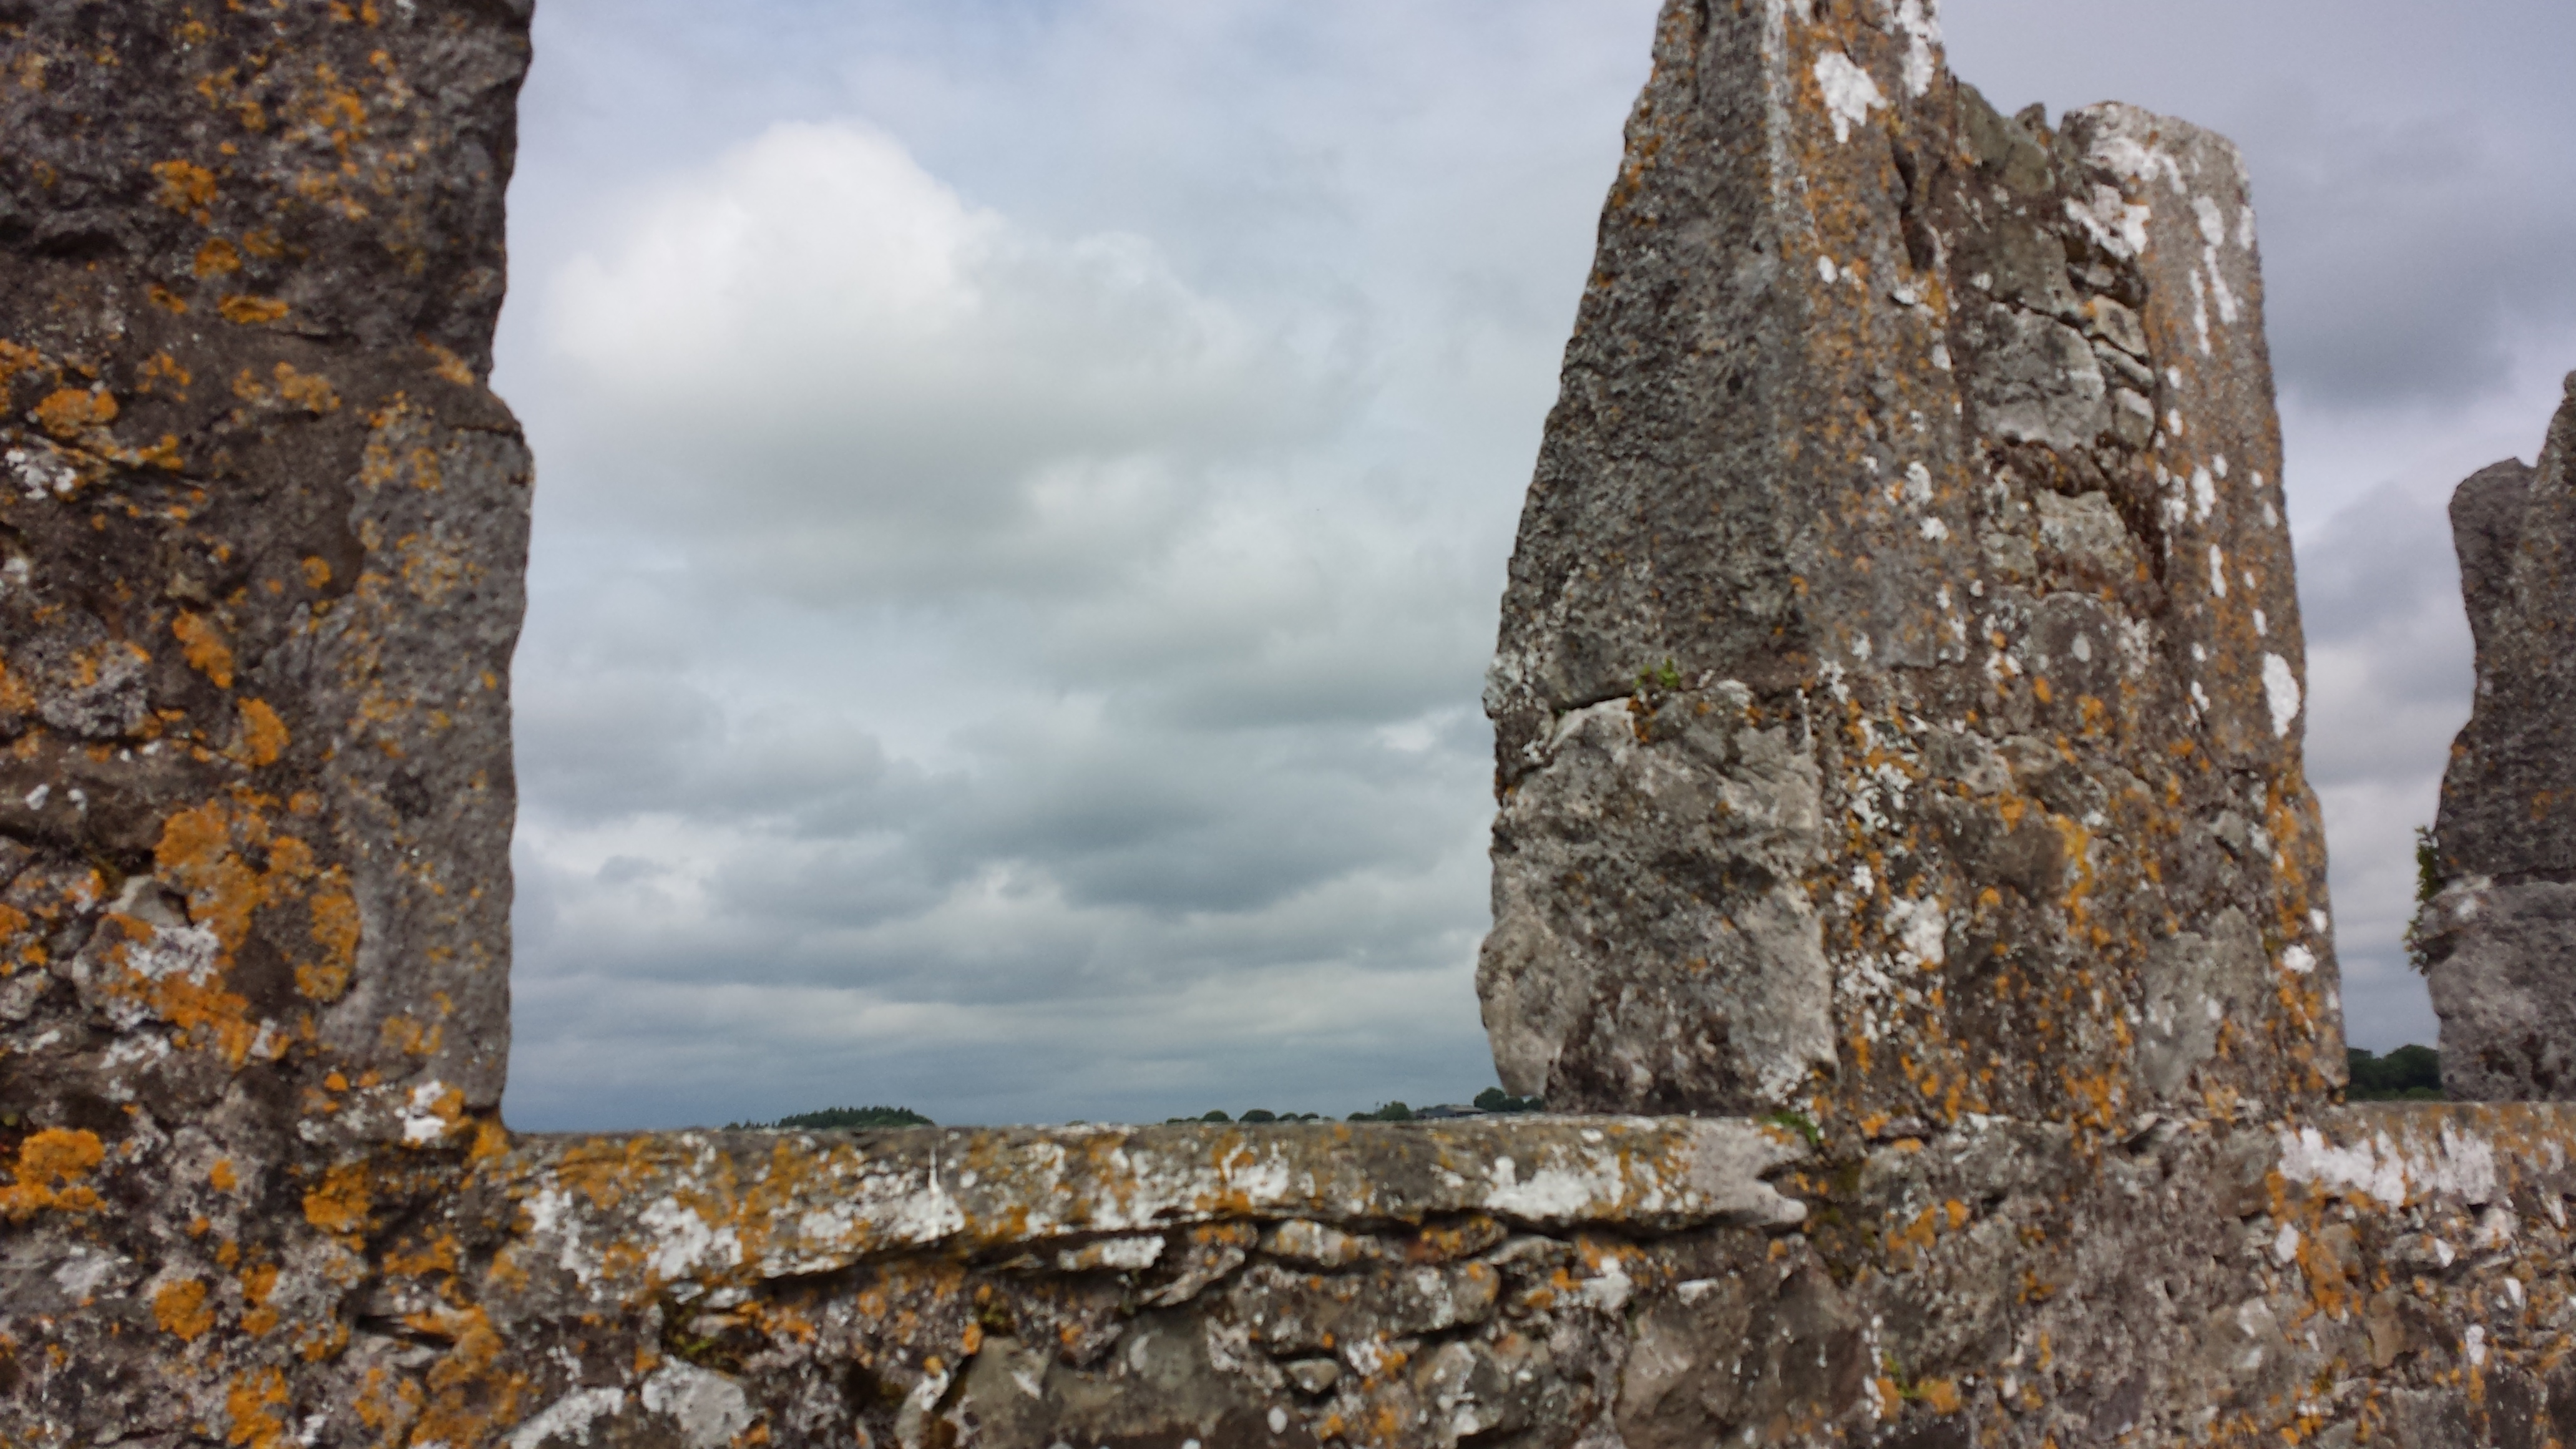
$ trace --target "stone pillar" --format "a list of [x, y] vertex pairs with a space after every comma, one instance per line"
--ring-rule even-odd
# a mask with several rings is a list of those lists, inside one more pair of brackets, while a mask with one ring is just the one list
[[9, 1277], [0, 1292], [0, 1393], [11, 1396], [9, 1442], [70, 1442], [51, 1405], [81, 1403], [82, 1438], [274, 1444], [290, 1417], [330, 1443], [360, 1442], [357, 1421], [319, 1417], [317, 1381], [382, 1377], [383, 1353], [344, 1356], [354, 1320], [400, 1312], [368, 1298], [370, 1234], [443, 1200], [474, 1150], [496, 1151], [508, 1032], [509, 847], [514, 803], [506, 684], [522, 606], [531, 463], [510, 412], [484, 385], [504, 278], [503, 206], [527, 47], [527, 2], [222, 4], [201, 0], [31, 0], [0, 21], [0, 389], [0, 1167]]
[[2321, 1100], [2341, 1083], [2343, 1053], [2318, 810], [2301, 772], [2303, 658], [2247, 175], [2233, 145], [2195, 126], [2121, 105], [2005, 118], [1950, 74], [1919, 5], [1675, 4], [1666, 6], [1523, 516], [1486, 703], [1497, 729], [1494, 913], [1478, 982], [1503, 1082], [1578, 1111], [1828, 1111], [1899, 1128], [1973, 1112], [2123, 1125], [2143, 1110], [2221, 1118]]
[[2569, 647], [2576, 637], [2576, 373], [2534, 468], [2508, 458], [2463, 481], [2450, 505], [2464, 598], [2476, 646], [2476, 690], [2472, 716], [2455, 741], [2444, 780], [2436, 829], [2437, 891], [2420, 911], [2412, 934], [2439, 1015], [2444, 1092], [2460, 1100], [2576, 1099], [2576, 658]]

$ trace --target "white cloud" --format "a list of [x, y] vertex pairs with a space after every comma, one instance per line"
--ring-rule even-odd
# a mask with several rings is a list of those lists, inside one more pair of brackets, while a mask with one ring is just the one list
[[618, 228], [555, 269], [543, 302], [555, 428], [576, 439], [589, 465], [572, 484], [696, 533], [694, 553], [739, 586], [826, 600], [971, 588], [1029, 591], [1086, 579], [1116, 547], [1137, 548], [1183, 524], [1195, 501], [1187, 471], [1209, 458], [1291, 443], [1330, 423], [1341, 398], [1327, 361], [1183, 284], [1150, 241], [1125, 233], [1047, 238], [960, 198], [880, 130], [854, 121], [779, 123], [706, 166], [658, 182]]

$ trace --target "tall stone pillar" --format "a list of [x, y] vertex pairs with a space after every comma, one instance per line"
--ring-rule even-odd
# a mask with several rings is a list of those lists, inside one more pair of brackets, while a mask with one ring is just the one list
[[1497, 731], [1494, 916], [1478, 979], [1504, 1084], [1577, 1110], [1843, 1113], [1891, 1130], [1976, 1112], [2124, 1125], [2144, 1111], [2222, 1119], [2322, 1099], [2343, 1077], [2320, 816], [2301, 772], [2303, 658], [2248, 179], [2233, 145], [2195, 126], [2121, 105], [2006, 118], [1949, 73], [1924, 6], [1889, 3], [1674, 4], [1665, 8], [1523, 515], [1486, 702]]
[[374, 1443], [348, 1402], [402, 1352], [351, 1327], [428, 1313], [430, 1302], [390, 1297], [371, 1255], [445, 1202], [473, 1153], [496, 1153], [507, 1044], [512, 779], [507, 681], [521, 613], [531, 465], [510, 412], [484, 385], [504, 281], [503, 215], [530, 18], [526, 1], [246, 4], [191, 0], [31, 0], [0, 19], [0, 694], [0, 1247], [0, 1441]]
[[2576, 652], [2576, 373], [2533, 468], [2509, 458], [2462, 482], [2449, 505], [2464, 595], [2477, 653], [2473, 716], [2457, 737], [2444, 780], [2436, 830], [2437, 894], [2421, 909], [2413, 932], [2439, 1017], [2444, 1092], [2457, 1100], [2576, 1099]]

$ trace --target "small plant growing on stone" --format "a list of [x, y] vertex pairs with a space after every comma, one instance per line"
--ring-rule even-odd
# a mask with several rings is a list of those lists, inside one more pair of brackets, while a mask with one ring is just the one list
[[1637, 677], [1637, 693], [1644, 694], [1659, 690], [1670, 691], [1679, 689], [1684, 681], [1674, 659], [1668, 656], [1660, 668], [1650, 667], [1641, 671]]
[[1773, 1112], [1761, 1119], [1764, 1124], [1781, 1128], [1795, 1133], [1805, 1140], [1811, 1149], [1821, 1148], [1822, 1142], [1821, 1128], [1810, 1118], [1792, 1109], [1784, 1108]]
[[2409, 924], [2404, 935], [2404, 943], [2409, 962], [2419, 973], [2427, 971], [2431, 963], [2426, 943], [2422, 935], [2426, 914], [2443, 887], [2438, 847], [2432, 826], [2415, 827], [2416, 901], [2416, 919]]

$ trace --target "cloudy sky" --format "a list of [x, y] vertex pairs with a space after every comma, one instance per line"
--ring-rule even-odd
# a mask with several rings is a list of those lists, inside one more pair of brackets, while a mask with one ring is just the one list
[[[495, 383], [525, 419], [541, 468], [530, 614], [516, 669], [521, 795], [511, 1121], [524, 1128], [676, 1126], [888, 1101], [952, 1122], [1150, 1119], [1214, 1107], [1325, 1111], [1464, 1098], [1492, 1082], [1471, 983], [1486, 911], [1489, 736], [1476, 704], [1514, 525], [1656, 6], [1633, 0], [541, 0], [512, 209], [513, 281]], [[2260, 210], [2311, 658], [2310, 774], [2326, 801], [2352, 1039], [2379, 1048], [2432, 1037], [2430, 1008], [2396, 946], [2411, 893], [2410, 827], [2430, 818], [2448, 738], [2465, 716], [2469, 657], [2442, 508], [2452, 482], [2503, 455], [2531, 456], [2576, 349], [2575, 9], [2558, 0], [1950, 0], [1952, 64], [2006, 110], [2122, 98], [2222, 128], [2246, 147]]]

